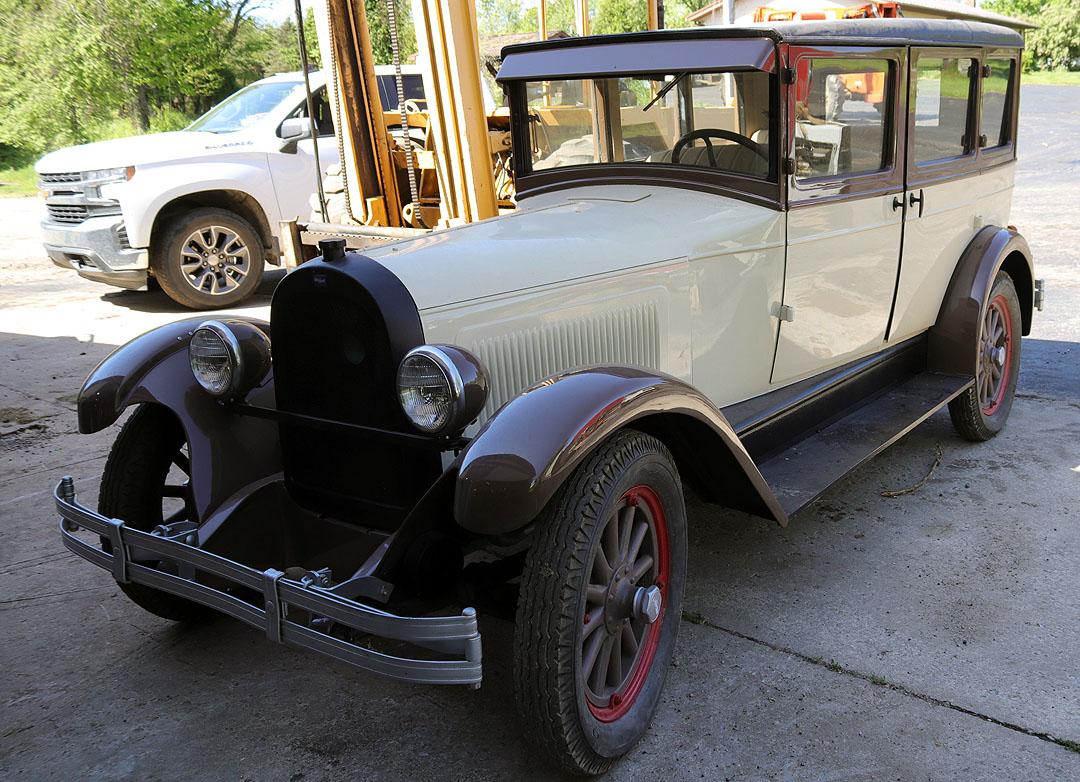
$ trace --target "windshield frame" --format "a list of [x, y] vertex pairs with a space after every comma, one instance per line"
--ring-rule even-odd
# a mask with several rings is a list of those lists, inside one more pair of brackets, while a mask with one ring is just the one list
[[[784, 177], [780, 176], [783, 145], [780, 78], [775, 63], [780, 62], [778, 51], [772, 69], [767, 71], [754, 68], [697, 67], [686, 71], [689, 75], [759, 71], [769, 74], [769, 174], [764, 178], [706, 167], [650, 162], [599, 162], [536, 170], [532, 166], [528, 85], [544, 78], [531, 77], [502, 81], [509, 97], [516, 187], [519, 198], [567, 188], [612, 184], [666, 185], [729, 196], [782, 210], [784, 199]], [[628, 72], [582, 74], [581, 78], [596, 79], [627, 77]], [[646, 78], [652, 75], [646, 72], [632, 75]]]
[[[246, 131], [265, 123], [272, 122], [276, 124], [279, 114], [287, 113], [287, 109], [282, 109], [292, 94], [298, 90], [303, 90], [304, 82], [299, 79], [295, 82], [284, 79], [276, 79], [271, 81], [259, 81], [246, 85], [212, 107], [186, 127], [185, 131], [213, 133], [222, 135]], [[206, 123], [225, 106], [245, 95], [249, 95], [258, 90], [280, 85], [291, 85], [290, 89], [267, 111], [261, 113], [258, 118], [249, 124], [229, 129], [222, 129], [218, 130], [199, 127], [200, 123]]]

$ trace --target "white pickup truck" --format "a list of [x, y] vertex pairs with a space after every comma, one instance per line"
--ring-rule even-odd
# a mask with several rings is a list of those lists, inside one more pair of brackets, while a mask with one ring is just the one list
[[[289, 73], [267, 78], [246, 86], [181, 131], [105, 141], [61, 149], [44, 156], [36, 166], [41, 188], [48, 193], [43, 231], [45, 251], [54, 262], [89, 279], [129, 289], [145, 290], [152, 276], [169, 296], [186, 307], [205, 309], [234, 305], [258, 288], [265, 262], [279, 263], [278, 221], [309, 216], [309, 199], [315, 188], [316, 171], [302, 73]], [[323, 75], [311, 73], [321, 164], [325, 167], [338, 163], [338, 153]]]

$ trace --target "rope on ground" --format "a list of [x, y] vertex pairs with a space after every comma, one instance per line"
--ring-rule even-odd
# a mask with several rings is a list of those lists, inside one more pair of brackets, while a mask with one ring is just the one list
[[940, 446], [935, 446], [936, 456], [927, 473], [921, 480], [909, 487], [897, 490], [887, 490], [880, 492], [880, 496], [888, 498], [893, 498], [916, 492], [926, 484], [942, 461], [942, 452]]

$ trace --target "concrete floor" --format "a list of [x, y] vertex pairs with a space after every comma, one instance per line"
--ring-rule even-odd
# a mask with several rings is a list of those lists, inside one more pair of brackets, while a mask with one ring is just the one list
[[[1022, 381], [1009, 426], [994, 442], [971, 446], [953, 434], [946, 413], [938, 415], [833, 490], [787, 529], [691, 503], [690, 583], [676, 661], [650, 734], [610, 775], [616, 779], [911, 780], [1080, 778], [1080, 377], [1080, 234], [1074, 211], [1080, 196], [1080, 162], [1072, 142], [1080, 133], [1080, 89], [1036, 87], [1024, 89], [1014, 221], [1028, 237], [1049, 290], [1047, 307], [1024, 345]], [[48, 265], [38, 247], [39, 200], [0, 200], [0, 659], [0, 775], [7, 779], [247, 779], [252, 780], [546, 778], [547, 773], [527, 754], [514, 714], [509, 677], [510, 624], [483, 620], [486, 668], [482, 690], [424, 688], [384, 682], [313, 655], [273, 646], [259, 634], [225, 618], [197, 628], [173, 626], [130, 605], [105, 573], [66, 553], [59, 542], [49, 493], [59, 474], [74, 473], [84, 500], [93, 500], [113, 431], [77, 436], [72, 403], [84, 375], [116, 345], [151, 327], [185, 315], [160, 294], [115, 293]], [[922, 489], [893, 499], [881, 492], [911, 486], [924, 476], [941, 448], [942, 462]], [[276, 273], [245, 311], [265, 316]]]

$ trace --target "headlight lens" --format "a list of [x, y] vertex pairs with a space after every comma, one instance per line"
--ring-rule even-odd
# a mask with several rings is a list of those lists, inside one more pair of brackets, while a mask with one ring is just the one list
[[192, 335], [189, 345], [189, 355], [191, 367], [194, 377], [204, 390], [215, 396], [225, 396], [234, 385], [234, 381], [239, 373], [239, 347], [233, 334], [226, 326], [215, 321], [208, 321], [197, 328]]
[[83, 172], [81, 179], [84, 184], [100, 184], [125, 181], [129, 180], [133, 177], [135, 170], [134, 166], [123, 167], [97, 170]]
[[413, 350], [403, 359], [398, 372], [398, 394], [403, 409], [415, 427], [426, 433], [439, 433], [446, 429], [453, 419], [460, 392], [460, 377], [455, 384], [456, 371], [451, 361], [436, 348], [429, 346], [422, 346]]

